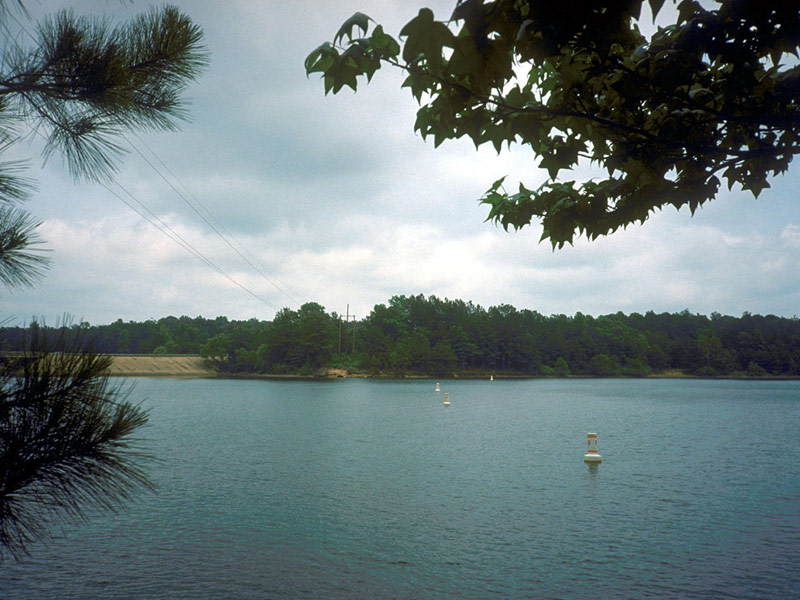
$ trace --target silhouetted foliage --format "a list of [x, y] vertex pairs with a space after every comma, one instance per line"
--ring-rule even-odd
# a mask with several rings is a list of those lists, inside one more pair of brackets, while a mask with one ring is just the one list
[[[171, 130], [184, 115], [181, 94], [207, 61], [200, 28], [174, 7], [155, 8], [119, 26], [64, 11], [37, 24], [32, 47], [24, 47], [23, 25], [17, 18], [17, 35], [7, 17], [16, 9], [25, 18], [24, 3], [0, 1], [0, 23], [4, 31], [0, 65], [0, 155], [30, 134], [44, 139], [44, 158], [60, 154], [75, 179], [109, 180], [122, 153], [120, 138], [132, 130]], [[23, 353], [3, 356], [0, 366], [0, 559], [7, 553], [19, 557], [32, 542], [47, 535], [51, 526], [67, 517], [83, 517], [89, 508], [114, 508], [137, 488], [149, 486], [131, 436], [147, 420], [144, 412], [125, 401], [123, 391], [105, 378], [110, 362], [87, 342], [88, 324], [48, 328], [33, 324], [28, 331], [8, 330], [4, 346]], [[36, 232], [38, 221], [17, 206], [29, 196], [33, 184], [20, 175], [26, 164], [16, 161], [0, 161], [0, 283], [7, 287], [31, 286], [49, 265]], [[136, 345], [135, 336], [121, 332], [113, 338], [116, 347]], [[149, 350], [167, 351], [167, 341]], [[192, 339], [189, 331], [180, 337]]]
[[6, 552], [16, 557], [23, 555], [30, 543], [48, 535], [50, 526], [67, 518], [83, 518], [93, 508], [113, 509], [139, 489], [151, 487], [144, 471], [146, 453], [138, 449], [132, 434], [147, 421], [146, 412], [126, 400], [126, 391], [119, 382], [111, 383], [106, 375], [111, 359], [93, 351], [85, 335], [40, 335], [40, 328], [34, 324], [28, 331], [29, 340], [24, 352], [5, 359], [0, 367], [0, 559]]
[[528, 151], [550, 178], [536, 189], [504, 187], [505, 177], [492, 183], [480, 201], [489, 206], [488, 219], [518, 229], [540, 219], [543, 237], [559, 248], [583, 233], [591, 240], [647, 218], [664, 206], [687, 207], [692, 211], [717, 196], [723, 182], [750, 191], [756, 198], [800, 151], [800, 65], [800, 10], [795, 2], [749, 2], [721, 0], [709, 7], [693, 0], [673, 1], [672, 20], [647, 37], [641, 24], [645, 3], [656, 16], [666, 2], [662, 0], [575, 3], [552, 0], [457, 0], [449, 17], [438, 21], [430, 8], [424, 8], [399, 31], [400, 43], [364, 13], [357, 13], [343, 23], [331, 41], [321, 44], [306, 57], [306, 73], [321, 73], [325, 93], [358, 88], [360, 77], [368, 81], [386, 65], [404, 72], [403, 85], [420, 104], [414, 129], [438, 146], [445, 141], [467, 136], [477, 146], [488, 143], [499, 152], [516, 144]]

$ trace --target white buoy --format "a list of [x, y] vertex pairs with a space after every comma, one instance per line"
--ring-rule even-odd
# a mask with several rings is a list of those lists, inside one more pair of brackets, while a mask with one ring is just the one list
[[450, 406], [449, 395], [449, 393], [445, 393], [444, 398], [444, 402], [442, 403], [446, 406]]
[[587, 433], [587, 445], [588, 447], [587, 452], [584, 456], [584, 462], [591, 463], [597, 463], [602, 462], [602, 458], [598, 451], [598, 438], [597, 433]]
[[436, 392], [440, 392], [440, 385], [437, 381], [435, 389]]
[[493, 381], [493, 375], [490, 375], [490, 381]]

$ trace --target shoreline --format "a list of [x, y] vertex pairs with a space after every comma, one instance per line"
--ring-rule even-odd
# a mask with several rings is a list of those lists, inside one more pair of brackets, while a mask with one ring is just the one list
[[[263, 374], [245, 373], [222, 373], [206, 365], [204, 360], [198, 355], [111, 355], [112, 361], [109, 377], [153, 377], [186, 378], [247, 379], [285, 380], [307, 380], [330, 381], [338, 379], [354, 379], [411, 380], [415, 379], [468, 380], [480, 380], [487, 379], [492, 375], [495, 380], [555, 379], [560, 377], [534, 375], [496, 374], [474, 374], [443, 376], [417, 374], [402, 376], [372, 375], [363, 373], [349, 373], [345, 370], [332, 368], [310, 375]], [[701, 379], [765, 381], [800, 380], [799, 376], [771, 376], [755, 377], [731, 375], [724, 375], [713, 377], [701, 377], [676, 371], [668, 371], [638, 378], [632, 377], [606, 377], [610, 379], [616, 378], [637, 379]], [[566, 379], [588, 379], [593, 377], [583, 375], [562, 377]]]

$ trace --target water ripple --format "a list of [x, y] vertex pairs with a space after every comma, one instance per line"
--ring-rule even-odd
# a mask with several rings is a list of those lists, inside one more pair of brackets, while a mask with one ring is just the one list
[[[62, 599], [259, 598], [608, 598], [787, 599], [800, 589], [800, 469], [793, 446], [800, 427], [800, 384], [789, 382], [747, 388], [747, 382], [599, 381], [447, 382], [452, 405], [444, 410], [431, 382], [340, 381], [335, 383], [141, 380], [137, 390], [152, 406], [150, 437], [163, 462], [152, 472], [160, 491], [116, 515], [100, 517], [83, 526], [65, 528], [63, 537], [36, 548], [28, 560], [0, 565], [0, 598]], [[603, 464], [591, 466], [581, 463], [586, 431], [599, 430]]]

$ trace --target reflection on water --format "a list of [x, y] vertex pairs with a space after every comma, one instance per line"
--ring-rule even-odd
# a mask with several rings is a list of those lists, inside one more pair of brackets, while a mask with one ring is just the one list
[[585, 464], [588, 469], [589, 474], [594, 478], [597, 477], [599, 470], [600, 465], [597, 463], [586, 462]]

